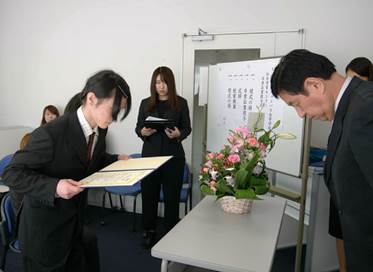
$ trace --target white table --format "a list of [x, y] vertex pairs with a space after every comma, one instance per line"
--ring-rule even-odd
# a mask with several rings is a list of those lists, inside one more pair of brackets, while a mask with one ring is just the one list
[[161, 271], [166, 272], [169, 261], [200, 267], [217, 271], [232, 272], [265, 271], [270, 271], [278, 237], [285, 205], [285, 200], [278, 198], [273, 198], [269, 197], [262, 201], [255, 201], [251, 213], [243, 215], [229, 214], [221, 210], [220, 204], [216, 202], [214, 197], [208, 196], [203, 199], [192, 211], [152, 248], [151, 252], [152, 256], [162, 259]]

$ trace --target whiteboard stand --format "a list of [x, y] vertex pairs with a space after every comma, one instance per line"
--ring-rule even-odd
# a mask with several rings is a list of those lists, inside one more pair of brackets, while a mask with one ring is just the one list
[[305, 210], [306, 199], [307, 189], [308, 178], [309, 156], [310, 141], [311, 131], [311, 119], [306, 117], [305, 120], [305, 125], [303, 147], [303, 155], [302, 166], [301, 177], [302, 183], [301, 187], [300, 208], [299, 213], [298, 232], [297, 245], [296, 249], [295, 272], [301, 272], [301, 264], [302, 246], [304, 226]]
[[293, 192], [276, 186], [276, 171], [273, 171], [272, 180], [272, 185], [270, 189], [270, 193], [290, 200], [299, 203], [299, 215], [298, 228], [296, 249], [295, 268], [295, 272], [301, 272], [301, 262], [303, 239], [304, 227], [304, 223], [306, 203], [307, 189], [308, 178], [309, 156], [310, 139], [311, 131], [311, 119], [307, 118], [306, 117], [304, 125], [304, 131], [302, 160], [301, 179], [301, 194]]

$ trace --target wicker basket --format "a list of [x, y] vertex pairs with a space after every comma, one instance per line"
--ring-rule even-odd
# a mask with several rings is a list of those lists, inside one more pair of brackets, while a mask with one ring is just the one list
[[236, 199], [235, 197], [231, 196], [225, 196], [220, 199], [220, 203], [223, 210], [228, 213], [243, 214], [248, 213], [252, 210], [251, 209], [253, 203], [253, 200], [249, 199]]

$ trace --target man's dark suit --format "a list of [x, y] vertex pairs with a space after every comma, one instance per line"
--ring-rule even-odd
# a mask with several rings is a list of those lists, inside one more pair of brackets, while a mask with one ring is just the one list
[[[24, 150], [18, 151], [4, 174], [4, 181], [17, 193], [25, 195], [19, 223], [19, 236], [22, 254], [27, 258], [39, 264], [48, 271], [56, 271], [52, 269], [59, 267], [58, 271], [67, 263], [75, 266], [76, 271], [83, 271], [84, 260], [80, 254], [85, 254], [83, 249], [84, 245], [82, 233], [83, 229], [84, 213], [87, 197], [87, 190], [68, 200], [55, 197], [57, 184], [60, 179], [72, 179], [78, 181], [116, 160], [116, 156], [107, 154], [105, 140], [107, 130], [99, 129], [99, 134], [92, 158], [88, 164], [87, 159], [87, 143], [76, 113], [66, 115], [35, 130], [32, 134], [29, 143]], [[73, 271], [69, 267], [66, 271]]]
[[373, 149], [373, 83], [364, 81], [354, 77], [342, 97], [336, 112], [331, 133], [329, 137], [327, 162], [325, 168], [325, 181], [340, 215], [343, 234], [348, 271], [373, 271]]

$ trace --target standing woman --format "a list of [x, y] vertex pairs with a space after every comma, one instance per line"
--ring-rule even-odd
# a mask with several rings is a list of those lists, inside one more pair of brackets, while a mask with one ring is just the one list
[[[136, 134], [143, 140], [142, 157], [161, 156], [172, 156], [174, 157], [141, 182], [142, 196], [143, 222], [143, 230], [144, 246], [151, 247], [157, 238], [155, 233], [160, 191], [161, 186], [164, 194], [165, 212], [165, 226], [167, 231], [173, 228], [179, 220], [179, 207], [180, 193], [182, 186], [182, 180], [185, 162], [185, 154], [181, 142], [191, 133], [191, 129], [188, 105], [185, 99], [177, 95], [174, 76], [172, 70], [164, 66], [155, 69], [152, 76], [150, 88], [151, 96], [145, 99], [141, 102], [136, 129]], [[172, 120], [175, 124], [174, 128], [157, 129], [147, 128], [144, 124], [145, 119], [150, 116]]]
[[[338, 211], [333, 202], [330, 198], [329, 223], [329, 234], [336, 238], [336, 247], [339, 264], [339, 272], [347, 272], [346, 263], [346, 257], [345, 253], [342, 229], [339, 216]], [[347, 77], [353, 77], [355, 76], [363, 80], [368, 81], [373, 81], [373, 66], [369, 59], [362, 57], [357, 57], [348, 64], [345, 69]]]
[[51, 105], [47, 105], [43, 110], [41, 125], [43, 125], [52, 121], [59, 117], [59, 113], [58, 109], [55, 106]]

